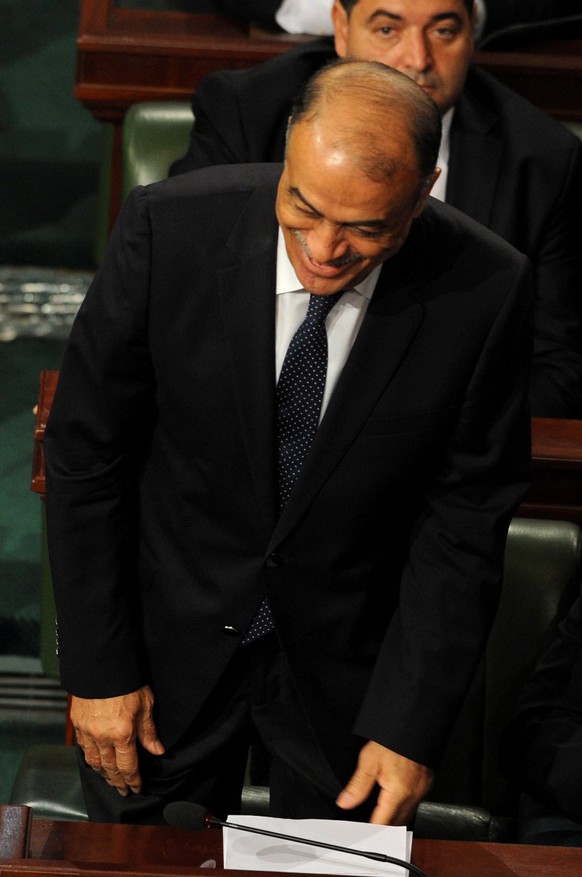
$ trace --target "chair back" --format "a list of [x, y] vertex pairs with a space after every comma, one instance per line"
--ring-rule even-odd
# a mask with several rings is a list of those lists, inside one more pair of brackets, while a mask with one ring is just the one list
[[486, 695], [484, 707], [484, 736], [481, 805], [498, 814], [513, 812], [517, 802], [516, 793], [509, 787], [498, 766], [500, 735], [510, 719], [525, 683], [533, 671], [539, 659], [555, 638], [559, 624], [567, 614], [579, 592], [582, 551], [582, 534], [579, 525], [562, 521], [515, 518], [510, 527], [505, 556], [504, 581], [499, 607], [486, 649]]
[[184, 101], [160, 101], [158, 102], [139, 102], [130, 107], [124, 119], [122, 133], [122, 200], [137, 185], [145, 185], [167, 178], [171, 164], [186, 153], [194, 120], [190, 104]]
[[582, 140], [582, 122], [573, 120], [563, 121], [563, 124]]
[[567, 613], [579, 591], [582, 559], [582, 533], [578, 525], [566, 521], [514, 518], [509, 529], [505, 555], [502, 593], [497, 613], [486, 646], [485, 654], [456, 723], [430, 797], [436, 801], [481, 806], [498, 816], [515, 815], [518, 797], [498, 769], [499, 736], [510, 718], [523, 685], [556, 633], [558, 625]]

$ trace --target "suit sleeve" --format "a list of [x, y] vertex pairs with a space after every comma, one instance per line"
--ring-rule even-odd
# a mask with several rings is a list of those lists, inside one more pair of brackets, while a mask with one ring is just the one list
[[531, 390], [532, 416], [577, 418], [582, 418], [582, 145], [575, 139], [565, 164], [562, 186], [554, 203], [547, 212], [546, 226], [536, 251], [532, 255], [536, 276], [535, 305], [535, 342]]
[[502, 744], [502, 758], [505, 772], [513, 778], [521, 789], [543, 801], [554, 810], [578, 821], [582, 821], [582, 597], [580, 597], [561, 626], [555, 642], [541, 660], [526, 686], [518, 703], [515, 715], [506, 732]]
[[470, 382], [447, 449], [426, 490], [423, 506], [414, 523], [400, 584], [399, 603], [383, 643], [354, 730], [364, 738], [374, 740], [418, 762], [437, 767], [452, 726], [473, 677], [496, 610], [500, 590], [504, 548], [509, 523], [529, 484], [530, 437], [528, 408], [526, 402], [531, 351], [531, 273], [529, 263], [524, 259], [503, 305], [488, 332]]
[[59, 654], [62, 684], [69, 692], [84, 697], [105, 697], [131, 692], [149, 681], [141, 642], [135, 545], [137, 509], [137, 481], [155, 415], [153, 378], [147, 339], [147, 313], [149, 298], [150, 234], [147, 200], [136, 190], [122, 211], [103, 264], [79, 311], [67, 345], [45, 436], [48, 540], [59, 627]]

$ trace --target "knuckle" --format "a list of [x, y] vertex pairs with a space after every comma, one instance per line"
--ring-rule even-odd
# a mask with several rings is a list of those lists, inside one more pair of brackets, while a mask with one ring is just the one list
[[100, 770], [102, 766], [101, 760], [99, 756], [85, 753], [85, 760], [88, 765], [95, 770]]

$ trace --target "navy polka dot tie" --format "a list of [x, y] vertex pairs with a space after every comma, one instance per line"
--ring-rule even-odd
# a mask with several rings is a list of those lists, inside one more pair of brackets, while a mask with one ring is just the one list
[[[286, 505], [318, 427], [327, 371], [327, 337], [325, 322], [327, 316], [344, 291], [330, 295], [311, 295], [307, 315], [293, 337], [287, 351], [277, 385], [278, 490], [280, 511]], [[242, 641], [243, 646], [250, 643], [274, 629], [269, 605], [265, 599], [253, 619]]]

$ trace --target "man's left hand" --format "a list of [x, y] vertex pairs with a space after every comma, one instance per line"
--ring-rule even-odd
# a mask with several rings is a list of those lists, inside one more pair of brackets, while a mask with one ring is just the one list
[[380, 787], [377, 804], [369, 821], [374, 824], [391, 825], [404, 825], [412, 821], [418, 805], [432, 785], [433, 773], [431, 769], [407, 758], [373, 741], [369, 741], [360, 751], [357, 768], [346, 786], [336, 800], [336, 804], [343, 809], [352, 809], [363, 803], [370, 795], [376, 784]]

